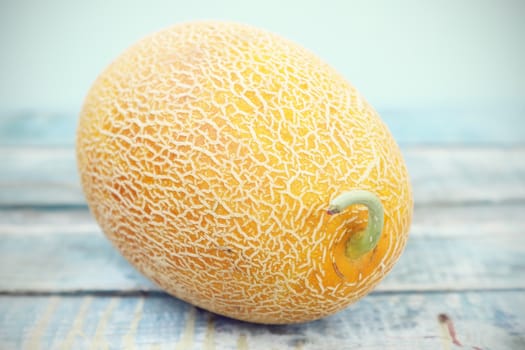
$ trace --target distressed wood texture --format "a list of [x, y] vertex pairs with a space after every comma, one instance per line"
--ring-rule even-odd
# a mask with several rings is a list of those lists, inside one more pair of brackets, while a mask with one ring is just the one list
[[[459, 147], [407, 147], [403, 151], [411, 177], [416, 205], [422, 205], [432, 203], [499, 202], [518, 201], [525, 198], [525, 146], [507, 148]], [[74, 149], [70, 148], [0, 148], [0, 162], [3, 166], [3, 170], [0, 174], [0, 206], [55, 205], [86, 205], [80, 186], [76, 169]]]
[[[425, 207], [416, 209], [414, 222], [407, 248], [395, 268], [378, 287], [377, 291], [409, 291], [466, 290], [525, 288], [525, 223], [522, 219], [525, 205], [508, 206], [448, 207]], [[158, 289], [133, 269], [115, 250], [100, 231], [86, 209], [63, 211], [5, 210], [0, 213], [0, 292], [114, 292], [150, 291]]]
[[398, 264], [374, 292], [346, 310], [325, 319], [302, 325], [268, 326], [243, 323], [206, 312], [165, 294], [134, 270], [110, 245], [87, 210], [77, 177], [73, 145], [77, 115], [26, 113], [0, 116], [0, 309], [0, 349], [236, 349], [240, 350], [257, 349], [399, 349], [525, 349], [525, 163], [525, 108], [502, 109], [477, 107], [466, 109], [402, 110], [379, 110], [402, 148], [413, 183], [416, 209], [408, 245]]
[[522, 316], [525, 308], [525, 299], [522, 292], [503, 291], [498, 292], [376, 294], [364, 299], [336, 315], [312, 323], [283, 326], [272, 326], [249, 324], [214, 315], [164, 295], [118, 296], [34, 296], [0, 296], [0, 348], [7, 349], [196, 349], [280, 350], [313, 349], [319, 350], [334, 349], [474, 349], [525, 349], [525, 320]]

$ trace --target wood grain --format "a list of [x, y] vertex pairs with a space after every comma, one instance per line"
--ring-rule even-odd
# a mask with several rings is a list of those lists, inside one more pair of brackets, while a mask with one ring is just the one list
[[[525, 223], [522, 219], [525, 206], [519, 205], [450, 208], [441, 206], [417, 208], [410, 238], [404, 253], [392, 272], [378, 287], [377, 291], [389, 292], [398, 291], [471, 290], [525, 288]], [[134, 270], [108, 242], [86, 210], [39, 210], [0, 210], [0, 286], [0, 292], [53, 292], [70, 293], [78, 291], [97, 292], [122, 292], [155, 291], [159, 290]]]
[[77, 177], [73, 146], [77, 117], [72, 114], [23, 113], [0, 116], [0, 349], [219, 349], [459, 349], [458, 342], [464, 349], [525, 349], [525, 219], [525, 108], [487, 109], [481, 107], [467, 109], [379, 110], [401, 146], [412, 178], [416, 208], [411, 234], [405, 253], [392, 272], [373, 293], [339, 314], [310, 324], [283, 326], [261, 326], [235, 321], [203, 311], [165, 294], [135, 271], [108, 243], [87, 210]]
[[[134, 297], [108, 296], [41, 297], [37, 296], [0, 296], [0, 349], [93, 349], [114, 348], [137, 349], [262, 349], [392, 349], [455, 349], [451, 335], [466, 349], [521, 349], [525, 347], [525, 300], [521, 291], [487, 292], [445, 293], [415, 293], [371, 295], [336, 315], [317, 321], [305, 324], [282, 326], [273, 326], [249, 324], [211, 314], [171, 297], [160, 295], [146, 295]], [[452, 328], [443, 326], [443, 319], [449, 321]]]
[[[411, 177], [416, 205], [426, 205], [430, 203], [458, 203], [483, 202], [494, 203], [520, 201], [525, 201], [525, 147], [498, 148], [430, 147], [407, 147], [403, 151]], [[55, 206], [86, 205], [77, 174], [73, 148], [0, 148], [0, 164], [4, 165], [4, 171], [0, 172], [0, 206], [7, 207], [12, 206], [51, 205]]]

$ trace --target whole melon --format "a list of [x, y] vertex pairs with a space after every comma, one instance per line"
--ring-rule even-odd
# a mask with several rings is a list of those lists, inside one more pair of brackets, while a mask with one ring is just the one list
[[111, 242], [132, 265], [168, 293], [204, 309], [237, 319], [260, 323], [282, 324], [309, 321], [335, 313], [364, 296], [390, 271], [405, 246], [412, 215], [413, 202], [408, 174], [398, 146], [376, 112], [341, 75], [309, 51], [272, 33], [242, 24], [223, 22], [192, 22], [174, 26], [146, 37], [124, 52], [97, 79], [88, 93], [79, 120], [76, 148], [79, 173], [90, 210]]

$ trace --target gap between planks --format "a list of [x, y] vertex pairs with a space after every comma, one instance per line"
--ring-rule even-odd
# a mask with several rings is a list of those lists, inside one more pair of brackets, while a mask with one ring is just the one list
[[[0, 297], [12, 297], [16, 298], [37, 297], [59, 297], [66, 298], [89, 297], [107, 297], [130, 298], [135, 298], [139, 297], [146, 298], [170, 297], [177, 298], [161, 290], [134, 289], [126, 290], [121, 290], [117, 289], [111, 290], [66, 290], [62, 291], [58, 290], [26, 290], [21, 289], [17, 290], [0, 290]], [[489, 286], [481, 288], [460, 288], [456, 289], [444, 288], [441, 289], [432, 287], [428, 289], [423, 288], [405, 289], [400, 290], [392, 289], [376, 289], [371, 291], [368, 295], [382, 296], [393, 295], [411, 295], [444, 294], [483, 293], [512, 292], [525, 292], [525, 286], [519, 287], [492, 287]]]

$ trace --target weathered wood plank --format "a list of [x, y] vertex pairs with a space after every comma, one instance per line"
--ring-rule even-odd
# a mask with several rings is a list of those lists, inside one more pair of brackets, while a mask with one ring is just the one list
[[[390, 128], [397, 141], [402, 145], [437, 144], [487, 144], [498, 145], [521, 144], [525, 143], [525, 105], [491, 106], [480, 106], [465, 107], [413, 108], [377, 108], [380, 114], [385, 122]], [[74, 141], [78, 118], [78, 113], [46, 113], [31, 111], [22, 111], [0, 117], [0, 146], [9, 146], [31, 145], [35, 146], [50, 145], [59, 146], [74, 145]]]
[[[525, 230], [525, 221], [522, 216], [525, 211], [525, 203], [486, 205], [485, 204], [464, 206], [444, 205], [416, 206], [411, 229], [411, 236], [468, 236], [472, 237], [492, 235], [496, 233], [508, 235], [521, 235]], [[0, 234], [18, 234], [22, 235], [39, 234], [53, 234], [67, 231], [68, 234], [99, 232], [99, 227], [89, 211], [86, 207], [45, 207], [43, 208], [26, 208], [4, 209], [0, 210]]]
[[[525, 288], [525, 223], [522, 219], [525, 206], [521, 205], [506, 206], [451, 207], [425, 207], [416, 209], [411, 236], [404, 254], [389, 276], [378, 286], [377, 291], [496, 289]], [[15, 210], [2, 210], [0, 216], [0, 291], [6, 292], [27, 291], [47, 292], [102, 291], [149, 291], [158, 289], [134, 270], [110, 245], [86, 210], [55, 211]]]
[[[431, 147], [408, 147], [403, 150], [412, 180], [416, 205], [422, 205], [430, 203], [499, 202], [511, 201], [521, 201], [525, 199], [525, 147], [499, 148]], [[3, 170], [0, 174], [0, 206], [49, 205], [86, 205], [79, 183], [73, 148], [0, 148], [0, 162], [3, 166]]]
[[306, 349], [452, 349], [461, 346], [466, 349], [523, 349], [525, 345], [525, 299], [522, 291], [417, 294], [381, 294], [371, 295], [338, 314], [311, 323], [284, 326], [257, 325], [237, 321], [209, 313], [165, 295], [153, 295], [132, 297], [108, 296], [44, 297], [0, 296], [0, 347], [7, 349], [93, 349], [114, 348], [137, 349], [237, 349], [241, 350]]
[[0, 163], [2, 167], [0, 174], [0, 205], [25, 205], [29, 204], [44, 205], [48, 204], [57, 205], [86, 205], [78, 178], [73, 148], [45, 148], [39, 149], [11, 148], [0, 148]]

